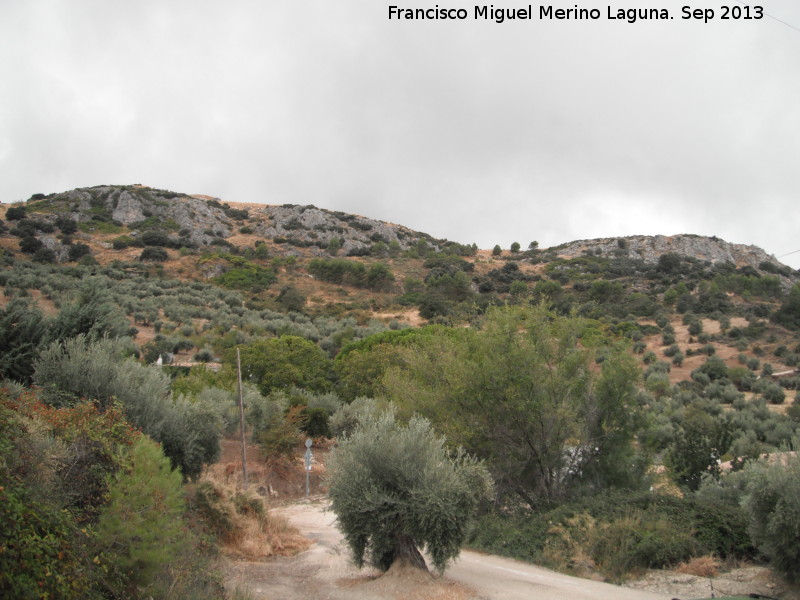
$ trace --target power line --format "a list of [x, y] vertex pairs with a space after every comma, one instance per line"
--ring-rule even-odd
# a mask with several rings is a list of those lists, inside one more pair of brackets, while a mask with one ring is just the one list
[[[780, 19], [769, 13], [765, 12], [763, 14], [768, 17], [778, 22], [799, 32], [800, 32], [800, 28]], [[738, 3], [743, 6], [750, 6], [739, 0], [734, 0]]]
[[786, 254], [776, 257], [778, 258], [782, 258], [786, 256], [787, 256], [800, 252], [800, 250], [797, 250], [790, 252]]

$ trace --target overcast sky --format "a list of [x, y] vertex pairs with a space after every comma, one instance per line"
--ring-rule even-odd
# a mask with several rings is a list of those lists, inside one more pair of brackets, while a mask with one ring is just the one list
[[[684, 0], [629, 0], [621, 4], [588, 0], [576, 6], [601, 9], [598, 20], [539, 20], [538, 4], [533, 4], [534, 19], [498, 22], [473, 19], [475, 1], [439, 0], [439, 7], [468, 9], [468, 20], [389, 21], [389, 5], [429, 9], [436, 0], [193, 0], [0, 0], [0, 200], [5, 202], [92, 185], [138, 183], [179, 192], [213, 195], [232, 202], [312, 204], [398, 223], [441, 237], [486, 248], [538, 240], [543, 247], [577, 239], [643, 234], [696, 233], [759, 246], [777, 257], [800, 249], [798, 214], [800, 190], [800, 1], [764, 0], [762, 20], [722, 20], [721, 5], [741, 7], [736, 1], [696, 2], [691, 7], [716, 11], [712, 21], [681, 19]], [[607, 19], [608, 6], [667, 8], [674, 19], [631, 23]], [[528, 8], [524, 2], [494, 1], [494, 8]], [[799, 269], [799, 252], [780, 259]], [[574, 8], [577, 3], [555, 1], [554, 8]]]

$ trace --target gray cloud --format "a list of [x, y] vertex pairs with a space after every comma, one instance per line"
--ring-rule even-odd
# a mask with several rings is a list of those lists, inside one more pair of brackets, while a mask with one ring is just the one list
[[[7, 203], [30, 195], [104, 183], [140, 183], [180, 191], [211, 194], [230, 201], [310, 203], [401, 223], [443, 237], [487, 247], [537, 240], [544, 246], [587, 237], [683, 232], [716, 235], [733, 242], [757, 244], [778, 255], [800, 249], [794, 223], [800, 117], [800, 32], [774, 20], [699, 23], [680, 20], [680, 3], [664, 0], [630, 4], [669, 8], [677, 19], [633, 24], [606, 21], [440, 22], [388, 22], [388, 5], [369, 0], [308, 1], [289, 3], [238, 0], [111, 3], [98, 0], [5, 0], [0, 6], [0, 73], [5, 89], [0, 101], [0, 198]], [[790, 0], [762, 2], [767, 12], [800, 28], [800, 6]], [[609, 3], [590, 1], [578, 6], [605, 8]], [[800, 253], [783, 259], [797, 269]], [[522, 7], [514, 2], [495, 2], [494, 6]], [[456, 0], [440, 6], [472, 6]]]

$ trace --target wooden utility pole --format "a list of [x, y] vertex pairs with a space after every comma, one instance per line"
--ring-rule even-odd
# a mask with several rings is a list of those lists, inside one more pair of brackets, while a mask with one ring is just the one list
[[244, 490], [247, 490], [248, 481], [247, 472], [246, 444], [245, 431], [245, 424], [243, 404], [243, 395], [240, 358], [240, 351], [237, 347], [237, 365], [238, 387], [238, 399], [240, 418], [240, 425], [241, 447], [242, 459], [243, 481]]

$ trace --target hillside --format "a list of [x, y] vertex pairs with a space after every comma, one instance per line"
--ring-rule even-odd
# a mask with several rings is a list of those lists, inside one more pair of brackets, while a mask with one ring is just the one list
[[[687, 312], [708, 319], [707, 330], [720, 332], [719, 319], [723, 315], [741, 326], [762, 318], [766, 337], [778, 340], [775, 347], [791, 343], [792, 333], [767, 323], [800, 275], [757, 247], [732, 244], [719, 239], [686, 234], [671, 236], [636, 236], [577, 241], [550, 248], [492, 252], [365, 217], [300, 205], [233, 204], [206, 196], [184, 194], [133, 185], [85, 188], [49, 195], [35, 194], [23, 205], [0, 205], [0, 246], [6, 250], [6, 267], [23, 263], [99, 266], [125, 272], [127, 278], [153, 275], [210, 284], [240, 293], [247, 309], [305, 313], [309, 317], [352, 317], [361, 326], [385, 327], [422, 324], [427, 320], [456, 323], [471, 320], [490, 304], [548, 299], [562, 312], [573, 311], [618, 323], [632, 318], [639, 323], [665, 313], [671, 322]], [[165, 318], [162, 307], [157, 319], [137, 319], [136, 310], [127, 310], [143, 341], [153, 338], [152, 323]], [[683, 354], [699, 351], [697, 336], [679, 335], [678, 343]], [[50, 311], [47, 294], [39, 295], [43, 308]], [[687, 329], [686, 323], [676, 321], [671, 327]], [[793, 366], [780, 364], [779, 371]]]
[[[0, 457], [0, 494], [11, 499], [0, 513], [22, 542], [0, 539], [0, 593], [14, 585], [60, 593], [79, 563], [85, 575], [69, 597], [106, 597], [123, 594], [103, 573], [127, 568], [125, 544], [146, 544], [148, 570], [117, 579], [129, 587], [171, 588], [184, 568], [208, 575], [181, 579], [186, 598], [220, 597], [208, 561], [216, 544], [247, 555], [257, 546], [279, 552], [294, 534], [287, 530], [271, 541], [253, 541], [245, 531], [273, 534], [261, 499], [238, 493], [236, 460], [222, 453], [221, 440], [238, 428], [236, 361], [241, 354], [246, 427], [261, 457], [252, 467], [254, 490], [266, 499], [297, 493], [295, 473], [306, 436], [324, 449], [392, 401], [404, 414], [421, 413], [447, 439], [484, 460], [497, 492], [497, 504], [484, 507], [468, 544], [585, 576], [619, 581], [635, 571], [698, 561], [715, 569], [768, 555], [779, 572], [792, 576], [796, 536], [777, 546], [747, 525], [769, 519], [769, 526], [788, 531], [798, 525], [766, 505], [742, 502], [772, 485], [790, 502], [800, 498], [782, 479], [782, 465], [798, 465], [789, 448], [800, 434], [800, 274], [757, 248], [689, 234], [583, 240], [549, 248], [478, 249], [389, 223], [310, 206], [242, 204], [136, 186], [100, 186], [44, 196], [0, 209]], [[165, 525], [168, 514], [216, 540], [195, 557]], [[153, 488], [169, 490], [169, 514], [132, 483], [142, 474]], [[63, 550], [37, 559], [46, 535], [77, 551], [62, 563]], [[140, 503], [147, 519], [122, 526], [130, 502]], [[29, 563], [36, 565], [36, 580], [23, 577]], [[158, 552], [164, 542], [175, 563]]]

